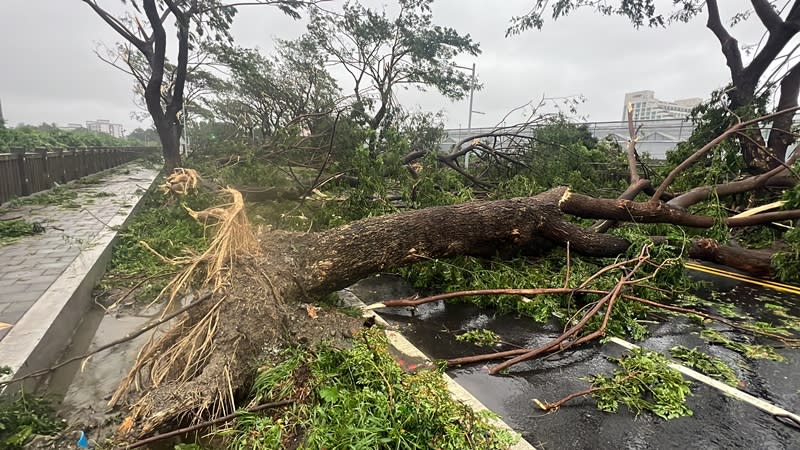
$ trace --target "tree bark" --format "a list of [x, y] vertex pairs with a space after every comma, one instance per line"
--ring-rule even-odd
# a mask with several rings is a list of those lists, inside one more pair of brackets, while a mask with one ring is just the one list
[[180, 138], [181, 132], [179, 131], [180, 125], [176, 123], [170, 123], [164, 118], [160, 123], [156, 122], [156, 129], [158, 133], [162, 147], [162, 153], [167, 173], [171, 173], [173, 169], [181, 166]]

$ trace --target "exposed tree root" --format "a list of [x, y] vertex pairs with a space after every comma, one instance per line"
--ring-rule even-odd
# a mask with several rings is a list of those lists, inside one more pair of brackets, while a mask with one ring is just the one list
[[213, 426], [230, 421], [246, 413], [252, 413], [264, 410], [293, 404], [296, 400], [284, 400], [275, 402], [267, 403], [248, 408], [244, 411], [239, 411], [211, 420], [206, 421], [190, 426], [178, 429], [148, 438], [140, 440], [126, 446], [126, 450], [129, 449], [139, 448], [152, 443], [183, 435], [205, 428]]

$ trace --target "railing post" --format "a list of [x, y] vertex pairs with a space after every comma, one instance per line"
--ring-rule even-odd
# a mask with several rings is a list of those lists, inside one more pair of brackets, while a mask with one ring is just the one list
[[36, 150], [40, 153], [41, 161], [42, 172], [44, 184], [44, 189], [50, 189], [53, 185], [52, 180], [47, 153], [48, 153], [48, 148], [39, 148]]
[[31, 189], [30, 182], [27, 175], [26, 165], [27, 159], [25, 155], [25, 150], [17, 154], [17, 162], [20, 181], [20, 191], [22, 196], [26, 196], [31, 194]]
[[66, 170], [64, 156], [64, 150], [65, 149], [61, 148], [56, 149], [59, 171], [58, 178], [59, 176], [58, 182], [62, 184], [66, 183]]
[[75, 157], [73, 161], [75, 164], [75, 178], [72, 180], [76, 180], [83, 176], [83, 164], [85, 159], [87, 159], [83, 157], [83, 149], [76, 148], [71, 151]]

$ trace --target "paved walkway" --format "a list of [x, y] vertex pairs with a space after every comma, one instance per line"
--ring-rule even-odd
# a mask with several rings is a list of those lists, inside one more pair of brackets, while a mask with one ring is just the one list
[[[98, 184], [69, 185], [78, 195], [66, 205], [27, 205], [12, 209], [0, 209], [0, 219], [19, 217], [41, 224], [47, 230], [43, 233], [25, 237], [13, 243], [0, 247], [0, 322], [14, 325], [76, 258], [82, 251], [95, 245], [93, 240], [109, 221], [117, 215], [126, 215], [151, 184], [158, 170], [144, 167], [135, 162], [107, 171]], [[0, 330], [0, 341], [7, 334], [7, 330]]]

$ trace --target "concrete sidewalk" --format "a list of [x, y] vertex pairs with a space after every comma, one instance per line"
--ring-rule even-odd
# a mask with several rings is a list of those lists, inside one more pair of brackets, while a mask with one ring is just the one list
[[[0, 220], [18, 217], [41, 224], [47, 230], [41, 234], [23, 237], [18, 241], [0, 247], [0, 322], [16, 325], [44, 295], [79, 257], [83, 253], [95, 250], [98, 246], [110, 244], [109, 234], [116, 235], [111, 228], [123, 223], [152, 183], [158, 173], [157, 169], [145, 168], [140, 163], [135, 162], [98, 174], [102, 178], [95, 184], [67, 185], [78, 195], [66, 205], [28, 205], [0, 211]], [[12, 329], [0, 330], [0, 344], [3, 340]], [[0, 359], [0, 367], [5, 363]]]

